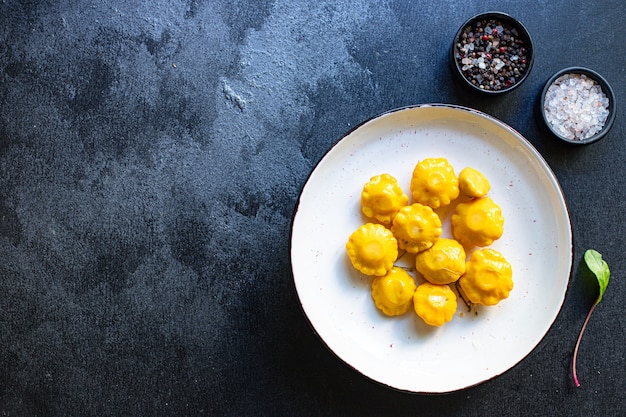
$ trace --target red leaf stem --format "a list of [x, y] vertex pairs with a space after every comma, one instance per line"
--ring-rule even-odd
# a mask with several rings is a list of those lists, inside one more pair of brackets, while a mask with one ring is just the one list
[[575, 384], [578, 388], [580, 384], [577, 377], [576, 368], [577, 355], [578, 353], [580, 343], [587, 325], [592, 314], [595, 308], [600, 300], [600, 296], [591, 307], [584, 322], [580, 332], [575, 346], [572, 363], [573, 378]]

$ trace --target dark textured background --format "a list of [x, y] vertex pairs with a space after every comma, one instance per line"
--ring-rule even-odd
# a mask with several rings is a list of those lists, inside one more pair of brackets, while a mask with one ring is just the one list
[[[626, 294], [624, 162], [626, 158], [625, 5], [623, 0], [487, 1], [268, 1], [190, 1], [4, 0], [0, 1], [0, 416], [168, 415], [267, 416], [540, 415], [618, 416], [626, 413], [626, 317], [622, 308]], [[494, 115], [517, 129], [533, 143], [555, 171], [569, 205], [575, 241], [574, 268], [566, 300], [558, 319], [541, 344], [517, 366], [494, 380], [474, 388], [444, 396], [422, 396], [392, 391], [359, 375], [334, 357], [315, 336], [300, 309], [290, 270], [289, 241], [291, 218], [301, 186], [323, 153], [349, 129], [367, 119], [392, 108], [431, 101], [467, 105]], [[477, 97], [453, 82], [448, 62], [451, 37], [471, 14], [499, 9], [522, 19], [536, 41], [536, 62], [530, 77], [520, 88], [502, 98]], [[619, 108], [614, 128], [604, 140], [586, 147], [569, 147], [553, 140], [536, 118], [536, 100], [545, 80], [555, 71], [570, 65], [588, 66], [602, 73], [615, 88]], [[598, 289], [579, 263], [588, 246], [602, 252], [614, 275], [582, 341], [579, 362], [580, 389], [572, 386], [569, 367], [574, 342]]]

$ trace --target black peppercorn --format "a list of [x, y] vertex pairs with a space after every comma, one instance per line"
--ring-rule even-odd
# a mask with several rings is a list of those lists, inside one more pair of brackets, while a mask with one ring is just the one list
[[[520, 80], [527, 69], [526, 63], [529, 57], [523, 40], [519, 38], [519, 33], [516, 28], [510, 26], [508, 22], [497, 19], [484, 19], [477, 20], [463, 28], [459, 40], [455, 45], [455, 52], [454, 56], [463, 75], [470, 83], [487, 90], [495, 90], [508, 89]], [[497, 74], [498, 78], [491, 75]]]

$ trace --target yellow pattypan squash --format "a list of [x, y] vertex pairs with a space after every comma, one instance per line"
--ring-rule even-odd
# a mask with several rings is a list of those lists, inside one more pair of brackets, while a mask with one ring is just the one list
[[415, 202], [414, 204], [401, 208], [394, 218], [391, 230], [398, 241], [398, 246], [410, 253], [416, 253], [428, 249], [438, 240], [442, 233], [442, 225], [439, 216], [429, 207]]
[[413, 295], [416, 288], [415, 279], [403, 269], [393, 267], [386, 275], [372, 278], [372, 297], [377, 308], [385, 314], [389, 316], [396, 316], [404, 314], [410, 310], [413, 304]]
[[459, 279], [458, 283], [464, 296], [472, 303], [482, 304], [486, 306], [495, 305], [500, 301], [508, 297], [514, 285], [512, 277], [512, 268], [510, 264], [499, 251], [488, 248], [473, 252], [466, 266], [466, 273]]
[[457, 198], [459, 194], [458, 179], [453, 168], [445, 158], [428, 158], [421, 161], [415, 166], [410, 183], [410, 190], [415, 201], [433, 208], [443, 207], [449, 205], [451, 201]]
[[441, 326], [447, 322], [451, 321], [457, 309], [457, 303], [455, 294], [448, 285], [439, 285], [426, 282], [418, 286], [413, 296], [415, 311], [419, 317], [423, 319], [426, 324], [433, 326]]
[[458, 175], [460, 193], [471, 198], [476, 198], [484, 196], [489, 192], [491, 186], [487, 178], [479, 171], [470, 167], [466, 167]]
[[432, 247], [416, 255], [416, 269], [425, 279], [434, 284], [448, 284], [456, 281], [465, 273], [466, 263], [466, 253], [462, 245], [455, 240], [446, 238], [440, 238]]
[[490, 197], [483, 197], [464, 203], [458, 204], [451, 218], [452, 230], [454, 238], [467, 248], [474, 246], [478, 246], [482, 247], [490, 245], [502, 236], [503, 232], [504, 218], [500, 207]]
[[392, 267], [398, 255], [398, 246], [397, 241], [390, 230], [380, 224], [368, 223], [361, 226], [351, 234], [346, 245], [347, 252], [353, 266], [363, 274], [381, 276], [386, 274]]
[[395, 177], [387, 173], [378, 175], [371, 178], [364, 186], [361, 195], [361, 201], [362, 211], [368, 218], [373, 218], [386, 225], [390, 225], [394, 217], [400, 208], [408, 204], [408, 197], [403, 191]]

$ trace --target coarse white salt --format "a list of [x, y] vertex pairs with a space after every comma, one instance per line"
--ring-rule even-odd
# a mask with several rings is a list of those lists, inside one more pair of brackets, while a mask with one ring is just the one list
[[609, 115], [609, 100], [597, 82], [584, 74], [565, 74], [556, 79], [547, 89], [544, 102], [544, 112], [546, 121], [558, 135], [571, 140], [586, 140], [601, 131]]

